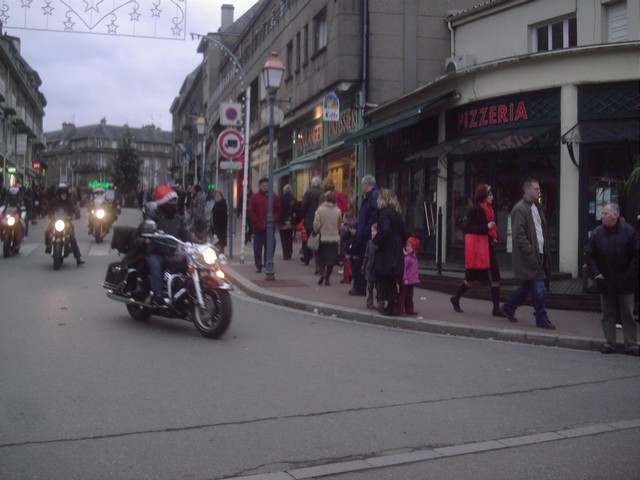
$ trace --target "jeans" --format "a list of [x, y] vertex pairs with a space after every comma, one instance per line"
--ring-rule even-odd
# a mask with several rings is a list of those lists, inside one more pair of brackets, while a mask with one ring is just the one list
[[162, 290], [163, 282], [163, 275], [162, 275], [164, 263], [164, 257], [160, 255], [146, 255], [146, 263], [149, 270], [150, 278], [151, 289], [154, 294], [159, 295]]
[[537, 323], [549, 321], [546, 309], [545, 286], [545, 280], [525, 280], [521, 286], [511, 295], [505, 303], [505, 305], [510, 311], [514, 312], [519, 306], [523, 304], [527, 296], [531, 294], [532, 301], [535, 312], [534, 313]]
[[[256, 269], [262, 269], [266, 261], [266, 245], [267, 233], [265, 232], [257, 233], [253, 232], [253, 244], [254, 260]], [[275, 236], [274, 234], [273, 243], [273, 253], [275, 254], [276, 245]]]

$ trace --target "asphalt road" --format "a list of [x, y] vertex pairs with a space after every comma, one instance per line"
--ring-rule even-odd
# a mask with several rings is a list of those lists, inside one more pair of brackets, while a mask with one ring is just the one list
[[[118, 257], [106, 244], [95, 245], [87, 235], [84, 218], [76, 223], [80, 246], [87, 263], [79, 268], [68, 258], [60, 271], [53, 271], [51, 257], [44, 254], [43, 221], [33, 228], [19, 256], [0, 260], [0, 479], [217, 479], [252, 476], [264, 480], [301, 478], [368, 479], [476, 478], [562, 479], [640, 478], [640, 362], [628, 356], [418, 333], [347, 322], [260, 303], [237, 291], [234, 295], [234, 321], [222, 340], [206, 340], [187, 322], [154, 317], [143, 324], [130, 319], [123, 305], [107, 299], [101, 285], [108, 264]], [[140, 217], [136, 210], [125, 210], [119, 222], [134, 225]]]

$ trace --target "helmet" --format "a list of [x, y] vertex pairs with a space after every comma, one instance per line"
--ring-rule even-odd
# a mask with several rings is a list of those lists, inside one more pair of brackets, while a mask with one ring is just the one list
[[61, 183], [58, 185], [57, 192], [58, 194], [63, 193], [67, 193], [68, 195], [69, 189], [66, 183]]
[[163, 205], [174, 199], [177, 199], [178, 197], [177, 193], [168, 185], [164, 184], [159, 186], [156, 190], [154, 196], [155, 203], [159, 206]]
[[143, 223], [142, 227], [141, 228], [141, 232], [143, 235], [146, 234], [152, 234], [156, 232], [157, 230], [157, 225], [155, 221], [147, 219]]

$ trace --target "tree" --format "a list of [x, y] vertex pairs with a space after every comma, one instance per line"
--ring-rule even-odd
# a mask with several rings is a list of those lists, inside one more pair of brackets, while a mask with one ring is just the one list
[[131, 194], [135, 194], [139, 180], [139, 169], [140, 163], [137, 152], [134, 146], [134, 138], [128, 126], [125, 125], [125, 130], [118, 144], [117, 156], [113, 164], [113, 181], [120, 195], [125, 198]]

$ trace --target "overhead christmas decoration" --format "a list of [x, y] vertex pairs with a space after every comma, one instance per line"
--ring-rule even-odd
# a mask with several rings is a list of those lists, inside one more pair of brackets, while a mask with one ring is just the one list
[[184, 40], [185, 36], [187, 0], [0, 0], [0, 21], [5, 29], [18, 29], [111, 35]]

